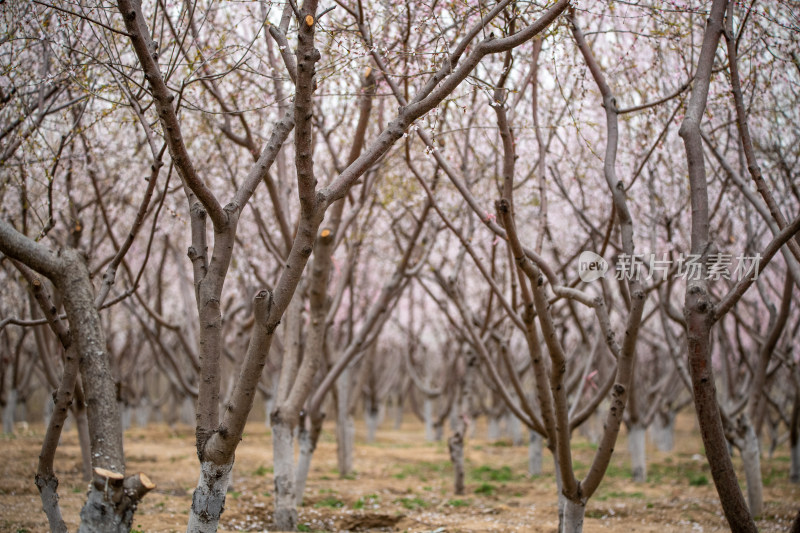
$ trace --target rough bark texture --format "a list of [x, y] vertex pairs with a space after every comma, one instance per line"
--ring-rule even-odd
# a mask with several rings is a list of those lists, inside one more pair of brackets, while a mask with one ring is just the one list
[[93, 479], [90, 485], [87, 501], [80, 513], [81, 522], [77, 533], [128, 533], [131, 527], [134, 513], [139, 501], [147, 492], [155, 487], [145, 475], [139, 474], [125, 478], [123, 475], [103, 468], [95, 468]]
[[646, 428], [641, 425], [632, 425], [628, 430], [628, 446], [631, 456], [632, 478], [634, 482], [639, 483], [645, 482], [647, 478], [646, 451]]
[[231, 475], [232, 463], [217, 465], [211, 462], [202, 462], [201, 471], [198, 483], [193, 495], [187, 530], [187, 533], [211, 533], [216, 532], [220, 516], [224, 509], [225, 499]]
[[454, 471], [454, 493], [457, 495], [462, 495], [465, 493], [464, 480], [464, 443], [462, 433], [457, 432], [448, 439], [448, 448]]
[[57, 490], [59, 482], [55, 475], [43, 476], [36, 475], [36, 485], [39, 490], [44, 512], [47, 517], [51, 533], [67, 533], [68, 530], [61, 514]]

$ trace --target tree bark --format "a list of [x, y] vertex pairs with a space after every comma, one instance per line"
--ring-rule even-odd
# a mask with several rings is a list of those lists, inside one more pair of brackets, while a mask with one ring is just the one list
[[535, 476], [541, 475], [542, 471], [542, 462], [543, 440], [542, 436], [538, 433], [530, 429], [529, 434], [528, 457], [528, 475]]
[[6, 403], [4, 407], [2, 416], [3, 426], [3, 432], [10, 435], [14, 433], [14, 416], [17, 404], [17, 390], [13, 388], [10, 388], [6, 396]]
[[465, 494], [464, 479], [464, 443], [462, 434], [457, 432], [448, 439], [448, 448], [450, 457], [454, 470], [454, 494], [461, 495]]
[[651, 426], [651, 435], [658, 450], [664, 452], [672, 452], [674, 445], [674, 435], [675, 413], [670, 410], [663, 413], [657, 413]]
[[[710, 331], [714, 321], [714, 308], [706, 279], [687, 281], [684, 310], [686, 325], [689, 363], [695, 406], [701, 433], [712, 475], [727, 520], [734, 533], [755, 533], [757, 529], [742, 495], [728, 451], [717, 399], [711, 357]], [[706, 106], [715, 55], [723, 28], [723, 21], [727, 0], [714, 0], [704, 35], [693, 88], [684, 119], [679, 132], [684, 144], [688, 166], [691, 196], [691, 253], [706, 259], [709, 246], [709, 213], [707, 183], [700, 126]]]
[[789, 478], [792, 483], [800, 483], [800, 391], [796, 391], [795, 396], [790, 428], [789, 442], [790, 446], [790, 473]]
[[564, 533], [582, 533], [586, 507], [586, 503], [582, 501], [576, 502], [569, 499], [565, 500], [564, 519]]
[[628, 447], [631, 455], [632, 477], [634, 482], [639, 483], [645, 482], [647, 478], [646, 449], [646, 428], [640, 424], [632, 424], [628, 429]]
[[350, 369], [344, 371], [336, 381], [337, 394], [335, 396], [337, 404], [336, 409], [337, 418], [336, 423], [337, 463], [340, 478], [347, 476], [351, 473], [353, 466], [354, 426], [353, 419], [349, 412], [350, 380]]
[[286, 420], [281, 417], [280, 411], [275, 411], [272, 416], [272, 430], [274, 477], [275, 507], [274, 512], [274, 528], [278, 531], [296, 531], [298, 516], [296, 506], [295, 482], [296, 480], [294, 460], [294, 439], [293, 435], [294, 427]]
[[748, 506], [751, 514], [754, 518], [760, 516], [763, 510], [763, 483], [760, 462], [760, 448], [753, 424], [745, 420], [743, 443], [742, 441], [741, 452], [747, 488]]
[[230, 480], [233, 463], [217, 465], [209, 461], [201, 462], [201, 471], [197, 486], [194, 491], [187, 529], [187, 533], [215, 533], [217, 529], [219, 518], [224, 509], [225, 500]]

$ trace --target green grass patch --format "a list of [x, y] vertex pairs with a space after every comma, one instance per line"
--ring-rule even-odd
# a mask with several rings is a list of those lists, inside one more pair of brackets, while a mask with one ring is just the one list
[[266, 467], [262, 465], [257, 468], [257, 469], [253, 471], [253, 475], [258, 476], [264, 476], [268, 473], [273, 473], [273, 470], [274, 471], [272, 467]]
[[690, 486], [703, 486], [708, 485], [709, 481], [706, 475], [702, 474], [692, 474], [688, 477]]
[[378, 494], [370, 494], [359, 497], [353, 506], [353, 509], [357, 510], [361, 510], [367, 506], [371, 506], [379, 502], [380, 498]]
[[401, 505], [406, 509], [411, 510], [416, 510], [424, 508], [428, 506], [427, 502], [421, 498], [416, 496], [414, 497], [405, 497], [394, 500], [394, 503], [397, 503]]
[[314, 504], [314, 508], [323, 508], [323, 507], [339, 509], [345, 506], [343, 501], [338, 498], [334, 496], [330, 496], [325, 498]]
[[503, 466], [499, 468], [494, 468], [487, 465], [483, 465], [471, 471], [471, 477], [477, 481], [486, 481], [505, 482], [510, 481], [514, 478], [510, 466]]
[[609, 491], [609, 492], [599, 495], [595, 498], [599, 501], [605, 501], [609, 499], [620, 499], [631, 498], [640, 499], [645, 497], [644, 493], [639, 491], [630, 492], [618, 491]]
[[494, 494], [496, 490], [495, 486], [489, 483], [484, 482], [473, 491], [477, 494], [486, 496], [490, 496]]
[[471, 505], [471, 501], [466, 499], [452, 499], [447, 501], [446, 505], [452, 507], [467, 507]]
[[405, 479], [408, 477], [415, 477], [424, 482], [431, 478], [440, 478], [450, 474], [452, 467], [449, 461], [445, 460], [436, 462], [424, 461], [401, 465], [398, 472], [391, 475], [396, 479]]

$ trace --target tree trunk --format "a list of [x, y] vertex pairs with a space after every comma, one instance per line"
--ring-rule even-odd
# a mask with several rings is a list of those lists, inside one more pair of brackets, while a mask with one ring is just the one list
[[193, 496], [187, 529], [187, 533], [216, 533], [220, 517], [224, 509], [225, 498], [230, 480], [233, 463], [217, 465], [209, 461], [201, 462], [201, 471], [199, 480]]
[[536, 432], [531, 430], [529, 433], [528, 458], [528, 465], [529, 475], [536, 476], [541, 475], [542, 471], [542, 460], [543, 438]]
[[307, 427], [305, 421], [301, 421], [299, 435], [300, 452], [298, 461], [296, 477], [296, 503], [298, 506], [302, 505], [304, 492], [312, 459], [317, 445], [323, 422], [324, 416], [312, 417], [309, 423], [311, 427]]
[[522, 430], [520, 421], [517, 417], [510, 413], [509, 412], [506, 416], [508, 431], [511, 437], [514, 446], [522, 446], [524, 442]]
[[759, 516], [763, 510], [763, 483], [760, 464], [760, 452], [759, 443], [753, 425], [748, 422], [746, 426], [744, 440], [741, 452], [747, 487], [748, 504], [751, 516], [755, 518]]
[[577, 503], [566, 499], [564, 513], [564, 533], [582, 533], [586, 506], [585, 502], [579, 502]]
[[789, 441], [790, 445], [790, 481], [793, 483], [800, 483], [800, 391], [795, 392], [795, 398], [792, 416], [791, 420]]
[[566, 498], [563, 492], [563, 482], [559, 462], [553, 448], [550, 448], [554, 460], [556, 483], [557, 485], [558, 533], [564, 533], [565, 529], [565, 516]]
[[295, 482], [294, 447], [293, 428], [286, 421], [276, 420], [273, 416], [272, 433], [273, 450], [275, 503], [274, 520], [274, 528], [278, 531], [296, 531], [298, 517], [296, 505]]
[[119, 473], [102, 468], [95, 468], [89, 490], [87, 502], [80, 511], [81, 522], [77, 533], [128, 533], [131, 527], [134, 513], [139, 502], [146, 492], [153, 489], [155, 485], [143, 474], [126, 477]]
[[675, 414], [672, 410], [665, 413], [660, 413], [656, 415], [651, 428], [651, 436], [658, 450], [664, 452], [671, 452], [674, 447], [674, 432]]
[[426, 441], [431, 442], [436, 441], [436, 435], [434, 429], [434, 404], [432, 399], [426, 396], [423, 402], [423, 411], [425, 430], [425, 437]]
[[6, 404], [4, 408], [2, 417], [3, 423], [3, 432], [6, 434], [14, 434], [14, 418], [17, 402], [17, 390], [13, 388], [8, 390], [6, 400]]
[[646, 428], [640, 424], [632, 424], [628, 429], [628, 447], [631, 455], [632, 477], [634, 482], [639, 483], [645, 482], [647, 478], [646, 449]]
[[394, 412], [393, 428], [398, 431], [401, 428], [403, 420], [403, 396], [401, 392], [399, 392], [395, 395], [393, 408]]
[[88, 482], [92, 476], [92, 461], [91, 446], [89, 432], [88, 421], [85, 408], [81, 407], [75, 407], [72, 412], [75, 418], [81, 452], [83, 480]]
[[487, 436], [487, 440], [492, 441], [497, 441], [500, 437], [500, 419], [490, 414], [488, 415]]
[[139, 405], [135, 409], [135, 416], [136, 422], [138, 427], [142, 428], [146, 428], [149, 422], [151, 411], [151, 407], [150, 402], [145, 398], [141, 398]]
[[336, 393], [335, 397], [337, 405], [336, 408], [337, 413], [336, 430], [337, 454], [337, 464], [340, 477], [348, 476], [352, 472], [353, 462], [354, 432], [355, 434], [354, 422], [348, 410], [349, 401], [350, 373], [349, 369], [342, 372], [336, 383]]
[[367, 431], [367, 442], [371, 443], [374, 442], [377, 430], [380, 423], [380, 408], [378, 405], [374, 405], [373, 402], [369, 402], [369, 404], [365, 410], [365, 420]]
[[464, 480], [464, 446], [463, 437], [460, 432], [457, 432], [448, 439], [448, 447], [450, 456], [454, 469], [454, 493], [457, 495], [462, 495], [465, 493]]
[[42, 503], [43, 509], [47, 517], [51, 533], [66, 533], [69, 532], [63, 520], [60, 508], [57, 490], [59, 484], [58, 479], [53, 475], [44, 477], [36, 476], [36, 484], [39, 490]]

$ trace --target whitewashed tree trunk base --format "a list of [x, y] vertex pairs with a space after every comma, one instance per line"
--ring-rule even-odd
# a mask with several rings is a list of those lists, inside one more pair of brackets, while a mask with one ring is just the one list
[[17, 404], [17, 400], [18, 394], [16, 389], [10, 389], [7, 394], [6, 400], [6, 404], [4, 408], [2, 417], [3, 421], [3, 432], [6, 434], [14, 434], [14, 423], [15, 419], [14, 417]]
[[51, 533], [67, 533], [68, 530], [62, 516], [59, 503], [59, 499], [57, 491], [58, 481], [55, 476], [50, 476], [46, 478], [37, 476], [36, 479], [36, 484], [39, 490], [43, 508], [49, 524]]
[[582, 533], [586, 506], [584, 502], [577, 503], [566, 499], [564, 511], [564, 533]]
[[425, 441], [432, 442], [436, 440], [436, 435], [434, 429], [434, 413], [434, 404], [432, 399], [425, 397], [423, 404], [423, 412], [425, 432]]
[[528, 458], [528, 469], [529, 475], [536, 476], [541, 475], [542, 471], [542, 462], [543, 440], [541, 436], [534, 431], [529, 431]]
[[295, 484], [294, 449], [293, 429], [282, 423], [272, 425], [275, 506], [274, 517], [274, 529], [278, 531], [296, 531], [298, 516], [296, 504]]
[[224, 508], [225, 499], [231, 475], [232, 464], [218, 465], [208, 461], [202, 463], [200, 476], [197, 487], [194, 492], [187, 529], [187, 533], [213, 533], [217, 531], [219, 520]]
[[642, 425], [633, 425], [628, 428], [628, 446], [631, 457], [632, 477], [634, 482], [639, 483], [645, 482], [647, 478], [646, 449], [646, 428]]
[[454, 493], [457, 495], [462, 495], [465, 493], [464, 480], [464, 445], [462, 433], [457, 432], [448, 439], [448, 447], [450, 456], [454, 469]]
[[751, 514], [754, 518], [760, 516], [763, 510], [763, 482], [760, 464], [760, 450], [759, 443], [752, 424], [747, 424], [744, 440], [744, 445], [741, 451], [746, 480], [747, 490], [748, 504]]

